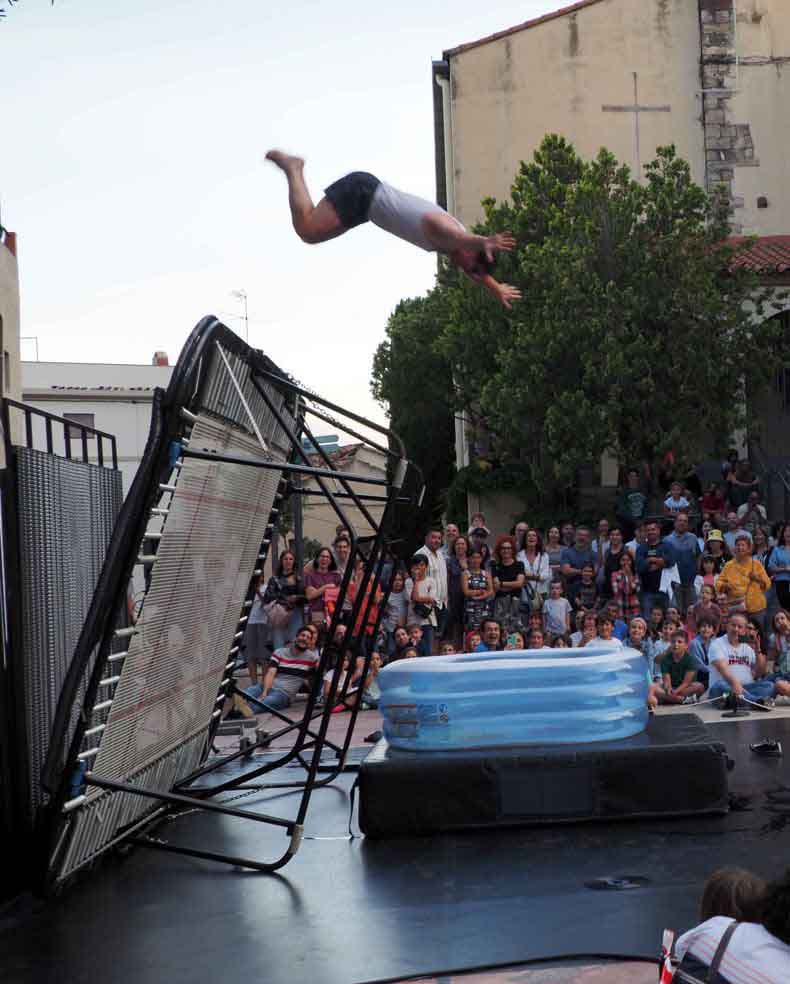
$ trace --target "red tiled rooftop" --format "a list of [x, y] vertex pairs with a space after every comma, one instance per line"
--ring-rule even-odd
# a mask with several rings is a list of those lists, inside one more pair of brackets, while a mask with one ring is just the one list
[[[733, 263], [734, 268], [745, 268], [763, 275], [776, 275], [790, 273], [790, 235], [760, 236], [748, 249], [744, 249], [736, 258]], [[745, 237], [733, 237], [731, 242], [735, 244], [746, 242]]]
[[465, 43], [444, 52], [445, 58], [455, 55], [490, 42], [498, 40], [524, 30], [534, 27], [551, 20], [571, 14], [579, 10], [601, 2], [601, 0], [577, 0], [577, 2], [529, 20], [522, 23], [471, 42]]

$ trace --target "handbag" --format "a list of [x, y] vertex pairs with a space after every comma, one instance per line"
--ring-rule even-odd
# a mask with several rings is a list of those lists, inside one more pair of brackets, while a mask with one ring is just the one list
[[273, 628], [283, 628], [288, 624], [293, 612], [280, 602], [276, 600], [268, 603], [263, 606], [266, 617], [266, 623]]
[[526, 612], [533, 611], [541, 611], [543, 603], [545, 599], [534, 583], [530, 581], [526, 581], [522, 589], [520, 599], [520, 609]]
[[433, 606], [421, 603], [413, 603], [413, 610], [420, 618], [429, 618], [432, 611], [432, 607]]

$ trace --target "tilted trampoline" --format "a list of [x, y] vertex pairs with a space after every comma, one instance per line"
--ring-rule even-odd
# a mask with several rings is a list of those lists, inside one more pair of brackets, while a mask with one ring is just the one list
[[[16, 699], [29, 709], [44, 703], [36, 727], [18, 728], [26, 755], [32, 884], [37, 892], [55, 891], [117, 844], [132, 843], [270, 872], [284, 866], [298, 849], [313, 789], [332, 782], [344, 767], [358, 708], [354, 701], [342, 741], [328, 742], [327, 731], [333, 704], [345, 698], [350, 676], [340, 686], [343, 651], [362, 657], [361, 639], [347, 636], [342, 650], [325, 645], [314, 685], [297, 713], [271, 712], [280, 724], [275, 733], [255, 739], [260, 748], [288, 735], [291, 748], [262, 762], [251, 759], [252, 746], [228, 756], [208, 758], [224, 706], [236, 689], [234, 677], [257, 576], [262, 573], [283, 506], [291, 496], [321, 494], [351, 535], [352, 557], [364, 560], [363, 573], [348, 616], [350, 626], [367, 624], [376, 599], [395, 509], [421, 496], [420, 479], [395, 434], [308, 391], [211, 316], [197, 325], [183, 348], [166, 392], [155, 392], [150, 431], [141, 466], [119, 512], [117, 473], [98, 477], [114, 487], [114, 507], [104, 509], [106, 555], [91, 578], [75, 647], [61, 646], [58, 679], [46, 692], [36, 680], [36, 665], [52, 665], [52, 657], [34, 644], [35, 618], [9, 619], [4, 639]], [[281, 852], [273, 858], [241, 858], [181, 845], [176, 848], [151, 834], [155, 823], [185, 806], [281, 828], [286, 838]], [[302, 765], [305, 774], [287, 786], [301, 790], [296, 814], [282, 817], [239, 810], [213, 798], [292, 762]], [[312, 436], [307, 416], [326, 421], [388, 456], [388, 478], [339, 471]], [[4, 613], [14, 597], [25, 610], [36, 606], [35, 586], [21, 587], [25, 548], [19, 530], [31, 521], [11, 481], [4, 497]], [[31, 408], [16, 404], [5, 407], [7, 470], [14, 481], [35, 440]], [[136, 566], [145, 570], [145, 592], [138, 611], [131, 613], [129, 588]], [[349, 562], [326, 638], [333, 639], [355, 566]], [[11, 446], [9, 421], [11, 411], [25, 415], [26, 448]], [[203, 780], [236, 758], [250, 766], [215, 784]], [[333, 665], [333, 700], [316, 707], [319, 682]], [[46, 514], [34, 519], [53, 542], [69, 532], [48, 525]], [[325, 746], [336, 752], [336, 765], [327, 773], [318, 764]], [[52, 458], [52, 415], [46, 415], [47, 450], [33, 453]], [[357, 529], [348, 514], [349, 503], [364, 520], [366, 530]], [[96, 481], [97, 464], [89, 462], [83, 435], [83, 463]], [[300, 477], [311, 476], [318, 487], [314, 494], [301, 487]], [[321, 465], [313, 465], [305, 447], [313, 444]], [[358, 431], [359, 426], [382, 437], [378, 442]]]

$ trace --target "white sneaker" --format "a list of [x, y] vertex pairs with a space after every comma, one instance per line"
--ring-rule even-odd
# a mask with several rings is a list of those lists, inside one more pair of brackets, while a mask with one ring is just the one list
[[778, 695], [774, 700], [775, 706], [790, 706], [790, 696]]

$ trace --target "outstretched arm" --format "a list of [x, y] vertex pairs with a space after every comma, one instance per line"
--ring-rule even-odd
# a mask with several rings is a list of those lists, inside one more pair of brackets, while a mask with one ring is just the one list
[[467, 273], [466, 275], [469, 279], [485, 288], [508, 310], [512, 310], [512, 302], [521, 300], [522, 296], [521, 291], [517, 288], [505, 283], [500, 283], [489, 274], [471, 274]]
[[442, 253], [452, 253], [458, 250], [469, 250], [484, 253], [489, 263], [494, 261], [496, 253], [500, 251], [509, 252], [515, 247], [516, 243], [511, 233], [502, 233], [489, 236], [476, 235], [467, 231], [453, 216], [443, 211], [433, 211], [425, 215], [422, 221], [424, 233], [436, 250]]

